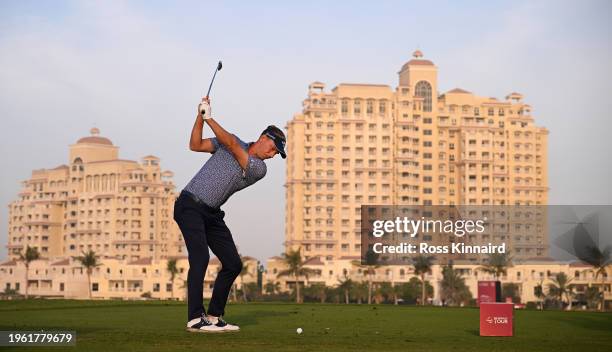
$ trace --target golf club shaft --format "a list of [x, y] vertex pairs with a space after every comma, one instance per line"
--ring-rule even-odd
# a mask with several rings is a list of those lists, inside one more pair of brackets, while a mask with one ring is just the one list
[[206, 95], [207, 96], [209, 96], [212, 86], [213, 83], [217, 72], [218, 72], [218, 69], [216, 69], [214, 73], [213, 77], [209, 86], [208, 91]]

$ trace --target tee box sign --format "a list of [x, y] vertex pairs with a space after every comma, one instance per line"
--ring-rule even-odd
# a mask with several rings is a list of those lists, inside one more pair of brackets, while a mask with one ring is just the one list
[[480, 336], [513, 336], [513, 303], [482, 302], [480, 305]]
[[501, 302], [501, 283], [498, 281], [478, 281], [478, 290], [477, 303], [479, 307], [482, 302]]

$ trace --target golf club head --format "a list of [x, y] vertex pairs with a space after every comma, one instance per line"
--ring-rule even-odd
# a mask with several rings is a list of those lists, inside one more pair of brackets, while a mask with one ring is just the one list
[[222, 68], [222, 61], [219, 61], [218, 64], [217, 69], [219, 72]]

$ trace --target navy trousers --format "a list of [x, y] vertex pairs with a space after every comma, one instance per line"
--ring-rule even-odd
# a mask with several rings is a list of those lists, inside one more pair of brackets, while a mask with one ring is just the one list
[[206, 313], [203, 302], [203, 289], [204, 279], [209, 260], [209, 247], [221, 262], [222, 268], [218, 273], [214, 285], [211, 300], [208, 309], [208, 315], [219, 316], [224, 315], [226, 303], [232, 286], [242, 269], [242, 263], [230, 231], [223, 220], [225, 214], [222, 210], [209, 207], [196, 199], [190, 194], [183, 191], [176, 201], [174, 208], [174, 219], [178, 224], [187, 247], [188, 253], [189, 268], [187, 280], [188, 299], [188, 321], [200, 317]]

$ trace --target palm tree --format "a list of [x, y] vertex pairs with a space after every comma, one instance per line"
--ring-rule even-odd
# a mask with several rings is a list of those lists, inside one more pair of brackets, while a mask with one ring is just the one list
[[544, 300], [546, 296], [546, 295], [544, 292], [544, 290], [543, 281], [541, 280], [538, 285], [536, 285], [534, 289], [534, 293], [540, 304], [540, 309], [543, 310], [544, 306]]
[[512, 302], [520, 302], [521, 294], [521, 287], [519, 284], [511, 282], [506, 282], [508, 283], [503, 283], [501, 289], [501, 296], [505, 298], [506, 299], [511, 298]]
[[443, 277], [440, 284], [441, 286], [441, 295], [445, 301], [451, 304], [456, 304], [458, 305], [464, 302], [466, 298], [466, 295], [469, 291], [465, 283], [465, 279], [464, 279], [459, 271], [453, 268], [452, 264], [443, 267], [442, 272]]
[[302, 303], [300, 288], [300, 283], [299, 281], [300, 277], [304, 277], [308, 280], [308, 276], [314, 274], [316, 270], [304, 267], [305, 262], [302, 258], [301, 253], [301, 249], [299, 248], [295, 250], [289, 250], [285, 253], [283, 253], [283, 260], [288, 269], [279, 272], [278, 275], [280, 277], [285, 276], [289, 276], [295, 278], [296, 290], [296, 303]]
[[362, 269], [363, 274], [367, 277], [368, 289], [368, 294], [367, 301], [370, 305], [372, 300], [373, 276], [376, 274], [376, 270], [382, 266], [378, 262], [378, 254], [372, 250], [368, 250], [366, 254], [366, 259], [364, 264], [362, 261], [353, 261], [352, 264]]
[[29, 266], [31, 262], [40, 258], [40, 255], [36, 247], [31, 247], [27, 245], [25, 254], [21, 253], [19, 255], [19, 260], [24, 262], [25, 266], [25, 298], [28, 299], [28, 286], [29, 280], [28, 276], [29, 272]]
[[595, 281], [601, 275], [601, 303], [600, 310], [603, 311], [605, 310], [605, 278], [607, 274], [608, 267], [612, 266], [612, 262], [611, 253], [612, 247], [608, 246], [602, 251], [597, 246], [593, 246], [588, 248], [589, 253], [588, 258], [581, 258], [587, 261], [588, 264], [592, 266], [592, 270], [595, 274]]
[[488, 262], [484, 265], [476, 269], [494, 275], [494, 279], [497, 280], [502, 276], [507, 274], [507, 270], [511, 265], [512, 258], [509, 251], [505, 253], [493, 253], [489, 255]]
[[87, 252], [83, 252], [81, 256], [73, 257], [77, 260], [82, 264], [80, 265], [86, 269], [88, 280], [88, 291], [89, 299], [92, 298], [91, 276], [93, 269], [97, 267], [103, 265], [98, 262], [98, 257], [93, 250], [89, 249]]
[[587, 304], [588, 307], [597, 309], [597, 306], [600, 300], [600, 297], [601, 293], [597, 287], [588, 287], [585, 293], [585, 297]]
[[412, 259], [414, 267], [415, 274], [420, 276], [422, 284], [421, 305], [425, 305], [426, 292], [425, 275], [432, 272], [431, 269], [433, 264], [434, 256], [426, 256], [420, 255], [413, 258]]
[[563, 296], [568, 296], [570, 291], [569, 285], [572, 280], [564, 273], [560, 272], [553, 277], [552, 282], [548, 286], [550, 294], [554, 297], [559, 300], [561, 307], [563, 303]]
[[[603, 250], [598, 247], [598, 239], [607, 237], [599, 232], [598, 217], [603, 215], [594, 213], [586, 217], [584, 222], [574, 222], [577, 226], [564, 234], [557, 240], [557, 244], [567, 252], [576, 257], [581, 261], [591, 265], [591, 270], [595, 275], [595, 281], [601, 275], [601, 301], [600, 310], [605, 311], [605, 279], [608, 269], [612, 264], [611, 256], [612, 246], [606, 246]], [[586, 223], [593, 226], [585, 226]], [[588, 286], [591, 287], [590, 281]]]
[[178, 259], [174, 258], [168, 260], [166, 269], [169, 274], [170, 274], [171, 288], [171, 299], [174, 299], [174, 281], [176, 276], [179, 272], [177, 265], [177, 260]]
[[568, 300], [568, 305], [567, 310], [572, 310], [573, 303], [573, 299], [575, 296], [576, 295], [575, 288], [573, 285], [569, 285], [566, 294], [566, 296]]
[[350, 298], [349, 294], [350, 290], [354, 287], [354, 283], [353, 282], [347, 274], [344, 274], [343, 278], [338, 278], [338, 289], [340, 290], [344, 293], [345, 301], [346, 304], [349, 304], [349, 298]]

